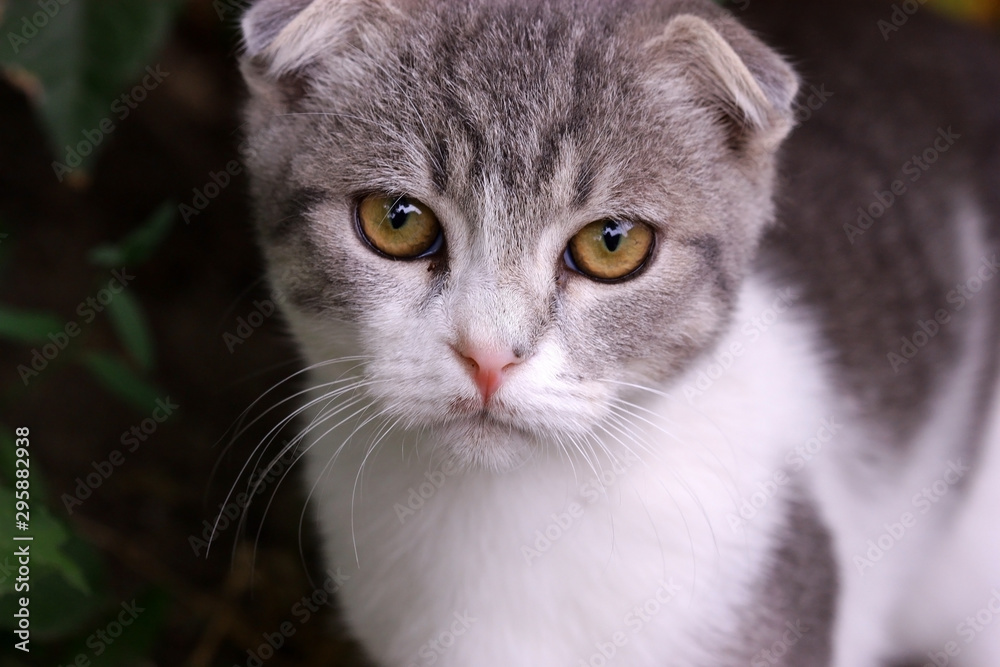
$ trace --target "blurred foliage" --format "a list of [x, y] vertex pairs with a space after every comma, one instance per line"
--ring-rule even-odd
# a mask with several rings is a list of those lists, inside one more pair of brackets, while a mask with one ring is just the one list
[[[63, 521], [55, 517], [45, 505], [45, 481], [35, 459], [31, 468], [30, 507], [31, 563], [30, 598], [33, 662], [41, 655], [50, 664], [72, 663], [79, 654], [93, 655], [95, 646], [101, 643], [89, 634], [115, 620], [119, 602], [111, 599], [101, 555]], [[147, 377], [155, 358], [154, 340], [140, 301], [126, 288], [112, 297], [105, 310], [119, 342], [114, 349], [95, 349], [83, 341], [62, 351], [67, 361], [81, 363], [97, 384], [144, 416], [164, 393]], [[107, 282], [107, 266], [137, 266], [153, 255], [170, 230], [176, 206], [167, 203], [118, 243], [102, 243], [88, 253], [94, 268], [94, 286]], [[133, 665], [136, 659], [146, 655], [156, 639], [168, 606], [167, 593], [153, 589], [138, 606], [146, 610], [130, 625], [130, 631], [101, 650], [101, 665]], [[0, 338], [25, 347], [50, 344], [52, 335], [65, 331], [65, 323], [53, 313], [14, 309], [0, 304]], [[15, 448], [10, 425], [0, 424], [0, 541], [11, 545], [15, 524]], [[0, 629], [13, 631], [18, 598], [11, 561], [0, 561]], [[0, 663], [15, 665], [20, 657], [8, 644], [0, 649]], [[4, 398], [14, 401], [26, 394], [26, 387], [17, 387]], [[45, 374], [59, 371], [55, 368], [47, 368]]]
[[[70, 536], [64, 525], [54, 518], [46, 508], [35, 503], [33, 513], [29, 511], [31, 531], [31, 536], [38, 541], [31, 545], [31, 562], [35, 573], [45, 573], [50, 570], [62, 579], [64, 583], [82, 593], [89, 594], [91, 590], [81, 569], [63, 551]], [[6, 534], [9, 539], [15, 536], [15, 494], [12, 480], [9, 487], [0, 485], [0, 535]], [[9, 577], [0, 584], [0, 598], [15, 592], [14, 580]], [[0, 626], [13, 627], [13, 617], [0, 615]], [[10, 446], [13, 452], [12, 442], [4, 443], [9, 437], [0, 438], [0, 445]], [[35, 491], [36, 496], [43, 497]], [[10, 543], [11, 539], [2, 541]]]
[[[109, 113], [106, 101], [131, 79], [165, 36], [178, 2], [74, 2], [64, 6], [55, 1], [51, 4], [59, 8], [47, 30], [40, 30], [13, 61], [10, 50], [0, 50], [0, 63], [25, 81], [23, 72], [30, 72], [33, 95], [54, 144], [78, 139], [83, 128], [95, 127]], [[114, 620], [119, 602], [111, 599], [101, 555], [45, 506], [44, 478], [36, 463], [31, 469], [30, 509], [31, 577], [32, 662], [72, 662], [79, 653], [93, 654], [94, 641], [90, 633]], [[61, 352], [59, 362], [76, 362], [88, 369], [96, 383], [144, 415], [164, 393], [147, 377], [155, 362], [154, 340], [140, 300], [125, 288], [114, 296], [104, 309], [120, 344], [112, 349], [95, 349], [88, 345], [85, 329], [79, 343]], [[81, 300], [107, 282], [107, 269], [138, 266], [151, 257], [172, 229], [177, 207], [168, 201], [119, 242], [105, 242], [91, 249], [88, 258], [95, 267], [92, 289], [80, 293]], [[101, 665], [126, 665], [147, 654], [156, 639], [167, 607], [167, 595], [154, 589], [140, 605], [147, 609], [120, 640], [102, 650]], [[49, 343], [65, 329], [66, 321], [51, 312], [18, 309], [0, 303], [0, 338], [17, 345], [36, 348]], [[15, 525], [14, 446], [9, 425], [0, 424], [0, 541], [10, 544]], [[12, 630], [18, 597], [10, 562], [0, 562], [0, 629]], [[38, 3], [14, 1], [7, 5], [1, 34], [25, 29], [12, 18], [40, 8]], [[18, 654], [7, 644], [0, 651], [3, 664], [17, 664]], [[19, 385], [4, 394], [4, 402], [24, 398], [28, 389]], [[0, 239], [5, 256], [11, 249], [6, 233]], [[59, 372], [55, 367], [46, 369], [46, 373]]]
[[[73, 345], [57, 358], [82, 364], [99, 384], [122, 400], [143, 413], [151, 409], [156, 399], [164, 394], [147, 376], [154, 366], [155, 356], [153, 337], [141, 303], [126, 287], [114, 295], [103, 310], [107, 315], [119, 341], [120, 349], [106, 350], [89, 349], [86, 345]], [[88, 257], [101, 269], [95, 271], [93, 294], [107, 279], [106, 266], [135, 268], [151, 256], [170, 230], [176, 213], [176, 205], [166, 202], [146, 221], [118, 243], [103, 243], [90, 250]], [[0, 303], [0, 339], [27, 346], [47, 345], [66, 328], [66, 323], [52, 313], [15, 309]], [[83, 332], [80, 337], [86, 339], [86, 327]], [[14, 392], [24, 394], [24, 388]]]
[[55, 315], [43, 312], [18, 310], [0, 305], [0, 338], [5, 338], [26, 344], [45, 341], [48, 334], [61, 328], [62, 324], [61, 320]]
[[146, 223], [140, 226], [119, 242], [101, 244], [91, 250], [88, 257], [91, 263], [109, 269], [125, 266], [133, 266], [148, 260], [172, 228], [176, 215], [177, 207], [171, 203], [167, 203], [155, 212]]
[[[45, 123], [57, 159], [74, 167], [90, 164], [108, 132], [103, 120], [113, 125], [127, 117], [135, 101], [123, 89], [150, 65], [152, 58], [161, 48], [183, 3], [178, 0], [7, 0], [0, 29], [5, 38], [0, 46], [0, 65], [11, 71], [36, 104]], [[78, 154], [82, 163], [74, 164], [66, 157], [70, 153]], [[81, 143], [90, 144], [91, 148], [78, 150]]]
[[[31, 663], [36, 664], [70, 664], [81, 654], [93, 655], [95, 629], [107, 627], [120, 613], [120, 602], [110, 596], [105, 566], [100, 554], [62, 521], [54, 517], [42, 503], [46, 495], [44, 478], [36, 466], [31, 467], [30, 490], [30, 534], [34, 539], [29, 543], [31, 552], [29, 590], [20, 592], [15, 589], [18, 563], [12, 554], [0, 561], [0, 628], [7, 634], [16, 628], [15, 615], [21, 595], [30, 595], [31, 643]], [[109, 666], [135, 664], [134, 659], [148, 654], [167, 608], [167, 597], [164, 592], [153, 589], [142, 597], [139, 604], [153, 611], [137, 618], [130, 633], [123, 633], [116, 645], [107, 647], [100, 664]], [[14, 462], [16, 449], [10, 428], [0, 424], [0, 542], [11, 544], [15, 526]], [[19, 665], [23, 657], [9, 642], [0, 647], [0, 665]]]
[[[36, 109], [56, 161], [72, 171], [90, 168], [111, 134], [145, 96], [169, 74], [161, 72], [155, 60], [179, 15], [183, 0], [10, 0], [0, 4], [0, 66], [5, 77], [26, 93]], [[75, 532], [71, 524], [55, 516], [47, 509], [44, 476], [33, 460], [30, 491], [31, 577], [30, 584], [32, 643], [31, 664], [71, 664], [78, 655], [94, 656], [100, 642], [93, 633], [115, 622], [123, 601], [112, 599], [102, 555]], [[155, 363], [155, 345], [141, 300], [127, 288], [115, 294], [104, 310], [118, 343], [110, 348], [93, 345], [84, 326], [77, 342], [60, 353], [42, 375], [57, 373], [67, 362], [83, 365], [97, 385], [146, 416], [157, 398], [165, 395], [148, 376]], [[154, 254], [173, 228], [177, 205], [167, 201], [146, 220], [140, 220], [124, 238], [99, 244], [86, 255], [93, 267], [93, 283], [80, 286], [80, 300], [94, 294], [107, 283], [109, 269], [137, 268]], [[169, 605], [169, 595], [154, 588], [136, 603], [143, 611], [117, 641], [100, 648], [100, 665], [132, 665], [148, 654], [159, 636]], [[66, 321], [54, 313], [14, 308], [0, 302], [0, 340], [37, 350], [65, 330]], [[14, 450], [11, 425], [0, 424], [0, 541], [10, 544], [15, 527]], [[0, 560], [0, 629], [12, 631], [17, 601], [21, 594], [14, 590], [16, 564]], [[8, 402], [24, 399], [29, 390], [16, 380], [0, 394], [0, 413]], [[17, 665], [26, 657], [6, 643], [0, 650], [0, 664]], [[0, 262], [11, 252], [11, 243], [0, 225]]]

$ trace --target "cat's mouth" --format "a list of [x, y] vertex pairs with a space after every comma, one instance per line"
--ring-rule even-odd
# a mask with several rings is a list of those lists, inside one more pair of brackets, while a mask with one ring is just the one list
[[451, 428], [473, 429], [484, 433], [494, 429], [511, 429], [512, 425], [493, 413], [486, 407], [480, 406], [475, 410], [454, 411], [444, 422], [445, 426]]
[[450, 403], [450, 415], [445, 421], [447, 426], [474, 430], [481, 434], [492, 433], [505, 435], [514, 432], [525, 438], [529, 435], [528, 430], [523, 427], [523, 421], [510, 406], [500, 401], [492, 400], [485, 404], [482, 401], [458, 398]]
[[455, 417], [444, 424], [440, 432], [443, 437], [443, 443], [462, 464], [498, 472], [511, 469], [523, 463], [531, 450], [534, 439], [529, 432], [519, 425], [514, 418], [504, 419], [493, 407], [480, 404], [475, 409]]
[[450, 402], [449, 406], [452, 417], [448, 422], [456, 422], [487, 427], [492, 426], [506, 429], [517, 428], [518, 419], [510, 407], [494, 398], [485, 403], [478, 399], [456, 398]]
[[484, 404], [481, 400], [461, 397], [450, 400], [449, 407], [451, 413], [461, 418], [475, 417], [480, 416], [487, 419], [497, 403], [489, 404]]

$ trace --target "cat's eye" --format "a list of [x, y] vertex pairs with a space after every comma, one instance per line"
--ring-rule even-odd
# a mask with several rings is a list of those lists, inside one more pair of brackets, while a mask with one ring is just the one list
[[420, 201], [408, 197], [372, 195], [361, 200], [357, 208], [358, 229], [370, 245], [387, 256], [400, 259], [414, 259], [430, 255], [439, 250], [443, 242], [442, 230], [438, 220], [432, 210]]
[[648, 225], [629, 221], [608, 219], [591, 223], [574, 235], [570, 241], [566, 252], [566, 263], [573, 269], [593, 279], [601, 281], [615, 281], [627, 278], [643, 267], [651, 254], [654, 244], [654, 233]]

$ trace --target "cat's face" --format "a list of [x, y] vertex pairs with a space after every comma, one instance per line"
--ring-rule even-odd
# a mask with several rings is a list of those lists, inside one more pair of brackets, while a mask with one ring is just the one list
[[584, 438], [617, 410], [630, 385], [651, 386], [676, 375], [723, 332], [761, 230], [770, 219], [774, 151], [788, 129], [795, 78], [783, 63], [713, 8], [694, 5], [707, 20], [687, 16], [671, 21], [672, 2], [640, 8], [625, 3], [531, 2], [420, 3], [367, 0], [262, 0], [243, 21], [249, 50], [243, 66], [253, 95], [248, 110], [251, 161], [261, 237], [276, 288], [287, 296], [286, 312], [310, 363], [356, 355], [368, 394], [405, 427], [429, 429], [456, 460], [496, 469], [509, 467], [535, 449]]

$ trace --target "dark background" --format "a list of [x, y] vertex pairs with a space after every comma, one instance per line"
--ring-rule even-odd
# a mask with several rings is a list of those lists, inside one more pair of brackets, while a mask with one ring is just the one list
[[[308, 514], [299, 533], [304, 501], [297, 469], [280, 484], [272, 481], [249, 509], [244, 531], [230, 521], [207, 556], [199, 539], [231, 488], [246, 490], [252, 468], [240, 470], [284, 412], [265, 410], [296, 390], [296, 381], [282, 382], [300, 367], [296, 352], [271, 304], [251, 229], [246, 177], [239, 162], [241, 82], [236, 65], [238, 1], [181, 0], [132, 46], [114, 30], [119, 11], [122, 35], [129, 32], [139, 0], [69, 0], [60, 18], [84, 22], [85, 49], [51, 25], [33, 39], [34, 54], [14, 53], [8, 34], [39, 9], [38, 0], [8, 2], [0, 25], [0, 462], [0, 502], [11, 504], [14, 428], [30, 427], [33, 551], [31, 590], [32, 632], [29, 656], [13, 649], [14, 638], [0, 644], [0, 665], [65, 665], [82, 658], [94, 665], [258, 665], [248, 650], [268, 665], [352, 665], [357, 652], [336, 631], [334, 607], [325, 604], [305, 622], [301, 598], [312, 594], [326, 577], [318, 560]], [[0, 624], [7, 638], [13, 601], [10, 561], [13, 512], [0, 507]], [[115, 122], [83, 166], [60, 180], [52, 162], [66, 160], [66, 137], [78, 141], [105, 116]], [[141, 82], [146, 65], [170, 73], [120, 120], [112, 101]], [[89, 323], [77, 308], [108, 286], [115, 268], [135, 277]], [[937, 3], [972, 19], [996, 26], [998, 0]], [[81, 327], [35, 376], [29, 372], [35, 352], [56, 344], [70, 321]], [[111, 642], [106, 642], [123, 607], [133, 602], [144, 610]], [[285, 624], [287, 636], [273, 658], [258, 649]], [[179, 406], [162, 423], [152, 422], [157, 398]], [[50, 83], [79, 65], [76, 88], [69, 92]], [[66, 102], [70, 95], [97, 97], [96, 111]], [[136, 446], [127, 434], [144, 423], [155, 430]], [[261, 419], [234, 438], [234, 426], [243, 415]], [[103, 2], [102, 17], [86, 13]]]
[[[15, 427], [30, 426], [33, 527], [38, 528], [43, 504], [70, 535], [60, 549], [79, 566], [88, 581], [89, 596], [68, 585], [59, 568], [32, 561], [32, 635], [30, 656], [13, 650], [5, 630], [0, 664], [70, 665], [81, 653], [95, 665], [255, 665], [248, 654], [289, 621], [295, 631], [266, 665], [346, 665], [351, 652], [333, 631], [335, 612], [328, 604], [306, 622], [292, 607], [324, 582], [307, 517], [301, 555], [297, 530], [304, 502], [295, 468], [279, 487], [273, 482], [251, 507], [244, 532], [231, 521], [206, 556], [202, 543], [192, 546], [234, 485], [244, 492], [250, 475], [239, 471], [277, 418], [271, 412], [232, 443], [232, 426], [260, 395], [298, 369], [298, 358], [278, 315], [266, 317], [258, 328], [240, 326], [254, 310], [268, 312], [269, 296], [251, 229], [246, 176], [237, 161], [231, 181], [195, 215], [207, 185], [239, 159], [241, 82], [236, 65], [238, 9], [220, 13], [209, 1], [186, 3], [173, 18], [165, 41], [148, 61], [169, 74], [121, 121], [108, 96], [103, 115], [115, 122], [86, 168], [59, 181], [51, 163], [67, 161], [35, 109], [45, 91], [17, 66], [8, 66], [0, 86], [0, 234], [0, 321], [0, 391], [0, 445], [10, 452]], [[89, 324], [76, 308], [101, 293], [113, 276], [111, 267], [96, 265], [91, 250], [103, 244], [117, 245], [136, 230], [149, 229], [150, 220], [165, 233], [134, 260], [110, 264], [135, 278]], [[18, 366], [31, 367], [32, 351], [52, 342], [46, 333], [62, 331], [69, 321], [82, 329], [25, 387]], [[153, 415], [156, 397], [180, 406], [136, 447], [128, 432]], [[110, 645], [94, 633], [103, 628], [110, 639], [121, 604], [133, 601], [145, 611]], [[288, 382], [246, 413], [253, 418], [295, 389]], [[116, 374], [96, 371], [93, 357], [116, 360]], [[101, 485], [78, 493], [79, 480], [98, 473]], [[135, 308], [112, 317], [113, 306], [126, 297]], [[0, 51], [11, 49], [6, 30], [0, 30]], [[121, 453], [121, 465], [107, 465], [114, 449]], [[0, 545], [0, 567], [14, 550]], [[141, 78], [136, 79], [120, 81], [126, 95]], [[8, 457], [2, 483], [12, 487]], [[263, 511], [275, 488], [278, 492], [265, 518]], [[142, 364], [151, 347], [152, 364]]]

